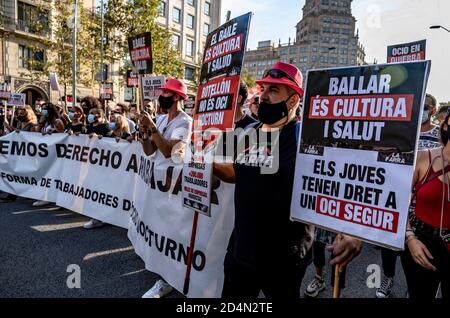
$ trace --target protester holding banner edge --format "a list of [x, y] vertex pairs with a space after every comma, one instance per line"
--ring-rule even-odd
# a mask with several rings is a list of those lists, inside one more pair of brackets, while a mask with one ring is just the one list
[[86, 117], [84, 114], [83, 108], [81, 106], [75, 105], [77, 106], [72, 106], [72, 108], [68, 115], [71, 121], [67, 128], [68, 133], [70, 134], [74, 133], [75, 134], [85, 133], [86, 127], [85, 125]]
[[58, 110], [55, 104], [50, 103], [46, 103], [42, 105], [41, 116], [39, 120], [38, 127], [39, 130], [43, 135], [55, 133], [63, 133], [65, 129], [64, 122], [60, 119]]
[[118, 142], [122, 139], [127, 141], [129, 136], [130, 138], [130, 128], [129, 128], [127, 119], [124, 115], [115, 114], [110, 117], [109, 127], [111, 130], [108, 136], [116, 138], [117, 143]]
[[[97, 137], [98, 139], [102, 139], [103, 137], [107, 137], [110, 133], [110, 129], [108, 125], [104, 121], [104, 113], [102, 109], [98, 108], [91, 108], [89, 111], [88, 120], [87, 118], [88, 124], [86, 133], [89, 134], [89, 138]], [[90, 221], [83, 225], [83, 228], [88, 230], [98, 228], [103, 226], [104, 224], [103, 222], [95, 219], [90, 219]]]

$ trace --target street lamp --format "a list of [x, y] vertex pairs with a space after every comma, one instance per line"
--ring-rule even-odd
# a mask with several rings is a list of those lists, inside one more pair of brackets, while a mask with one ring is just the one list
[[429, 29], [439, 29], [441, 28], [445, 30], [450, 33], [450, 30], [440, 25], [434, 25], [429, 27], [431, 28]]

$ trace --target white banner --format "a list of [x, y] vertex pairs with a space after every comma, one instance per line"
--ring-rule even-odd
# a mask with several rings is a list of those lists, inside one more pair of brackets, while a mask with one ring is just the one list
[[[55, 134], [43, 137], [42, 134], [21, 132], [10, 134], [0, 138], [0, 190], [30, 198], [54, 202], [58, 205], [105, 222], [129, 229], [128, 236], [138, 254], [144, 261], [147, 269], [160, 275], [176, 289], [182, 291], [185, 277], [188, 249], [190, 242], [194, 212], [182, 207], [181, 185], [182, 165], [174, 165], [169, 161], [155, 162], [153, 158], [146, 157], [139, 143], [117, 142], [113, 139], [90, 139], [86, 136], [70, 136], [63, 134]], [[200, 216], [197, 232], [189, 293], [188, 297], [220, 297], [223, 281], [223, 262], [234, 219], [233, 186], [215, 181], [212, 188], [212, 218]]]

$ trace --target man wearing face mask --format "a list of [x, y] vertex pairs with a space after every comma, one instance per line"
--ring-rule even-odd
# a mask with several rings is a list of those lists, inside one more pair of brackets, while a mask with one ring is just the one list
[[440, 137], [440, 131], [439, 127], [433, 124], [432, 121], [433, 116], [437, 113], [437, 102], [434, 96], [427, 93], [424, 106], [423, 111], [421, 131], [419, 142], [419, 150], [430, 149], [437, 148], [441, 146]]
[[[257, 298], [261, 290], [267, 298], [295, 299], [300, 297], [300, 287], [307, 267], [311, 261], [311, 248], [313, 241], [314, 227], [290, 221], [290, 208], [293, 188], [299, 124], [296, 118], [296, 110], [304, 93], [302, 86], [303, 80], [301, 72], [294, 65], [278, 62], [272, 69], [266, 72], [264, 78], [256, 83], [263, 88], [258, 113], [260, 122], [251, 129], [245, 130], [242, 137], [247, 143], [243, 149], [238, 148], [234, 164], [215, 165], [214, 171], [217, 177], [226, 182], [235, 183], [235, 223], [224, 264], [225, 279], [222, 294], [223, 298], [246, 297]], [[345, 266], [360, 252], [361, 241], [345, 236], [342, 240], [333, 244], [332, 251], [335, 256], [333, 263]]]
[[[172, 156], [172, 151], [177, 146], [177, 152], [183, 152], [185, 147], [189, 143], [192, 129], [192, 119], [182, 110], [181, 101], [186, 101], [188, 97], [186, 85], [181, 81], [177, 79], [170, 79], [161, 89], [162, 93], [158, 99], [161, 109], [166, 110], [167, 114], [159, 117], [155, 123], [152, 118], [152, 115], [144, 110], [140, 119], [139, 130], [142, 137], [142, 141], [144, 152], [149, 156], [156, 154], [155, 160], [169, 160]], [[173, 287], [162, 279], [159, 279], [152, 288], [143, 295], [142, 298], [161, 298], [172, 292]]]
[[36, 115], [40, 115], [42, 110], [42, 106], [46, 103], [45, 102], [42, 98], [37, 98], [35, 102], [34, 110], [36, 114]]
[[87, 122], [88, 124], [87, 128], [87, 132], [90, 136], [91, 137], [95, 135], [100, 136], [100, 138], [103, 137], [107, 136], [110, 132], [109, 125], [105, 123], [104, 122], [104, 113], [102, 109], [92, 108], [94, 109], [91, 109], [87, 118]]
[[159, 117], [155, 123], [149, 113], [145, 112], [142, 114], [139, 127], [142, 138], [144, 152], [149, 156], [155, 154], [164, 159], [171, 159], [172, 151], [175, 146], [180, 147], [177, 152], [181, 151], [189, 143], [192, 129], [192, 118], [183, 111], [181, 104], [182, 100], [187, 101], [187, 86], [181, 81], [177, 79], [170, 79], [161, 89], [162, 93], [158, 99], [161, 109], [166, 110], [167, 114]]

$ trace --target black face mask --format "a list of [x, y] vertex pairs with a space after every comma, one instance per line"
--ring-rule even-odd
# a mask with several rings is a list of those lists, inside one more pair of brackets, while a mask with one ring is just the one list
[[160, 95], [158, 99], [160, 107], [165, 110], [167, 110], [171, 108], [173, 106], [174, 102], [172, 98], [174, 97], [174, 95], [167, 97], [163, 97], [165, 96]]
[[25, 115], [18, 115], [17, 118], [20, 122], [25, 122], [27, 120], [27, 116]]
[[292, 96], [285, 101], [275, 104], [270, 104], [263, 101], [260, 101], [258, 112], [258, 117], [260, 122], [264, 124], [271, 125], [276, 123], [282, 119], [288, 116], [289, 112], [288, 108], [287, 103]]

